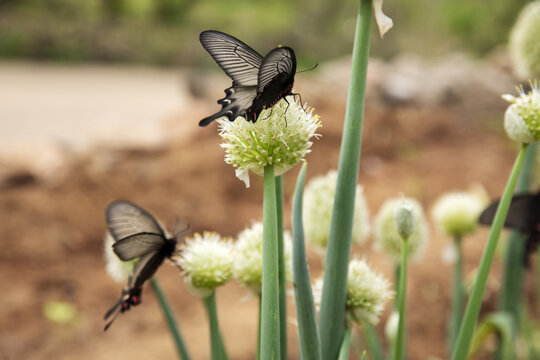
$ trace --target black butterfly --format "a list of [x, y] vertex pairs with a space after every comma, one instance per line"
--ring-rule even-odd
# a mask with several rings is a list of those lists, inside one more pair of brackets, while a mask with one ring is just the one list
[[218, 31], [208, 30], [201, 33], [199, 38], [202, 45], [222, 69], [233, 81], [232, 86], [225, 89], [226, 97], [217, 101], [222, 106], [222, 110], [198, 122], [200, 126], [206, 126], [214, 120], [221, 117], [226, 117], [233, 122], [239, 115], [250, 121], [255, 122], [262, 110], [272, 107], [281, 99], [289, 95], [296, 95], [291, 92], [296, 71], [296, 59], [293, 49], [286, 47], [277, 47], [270, 51], [264, 58], [257, 52], [241, 41], [227, 34]]
[[114, 314], [112, 318], [105, 326], [104, 330], [107, 330], [119, 314], [129, 310], [131, 306], [138, 305], [141, 301], [142, 285], [151, 277], [166, 258], [170, 258], [175, 251], [177, 241], [176, 237], [168, 238], [159, 223], [146, 211], [132, 203], [125, 201], [115, 201], [110, 204], [106, 211], [106, 219], [109, 231], [115, 241], [113, 248], [114, 253], [123, 261], [137, 260], [129, 276], [127, 284], [123, 290], [119, 301], [110, 308], [104, 316], [104, 320], [108, 319]]
[[[525, 246], [525, 250], [523, 262], [525, 266], [529, 267], [530, 263], [529, 255], [533, 255], [540, 244], [540, 193], [535, 194], [531, 193], [521, 193], [513, 196], [509, 209], [507, 217], [504, 224], [505, 227], [518, 230], [529, 235]], [[492, 224], [499, 203], [499, 199], [488, 206], [482, 213], [479, 218], [479, 223], [488, 225]]]

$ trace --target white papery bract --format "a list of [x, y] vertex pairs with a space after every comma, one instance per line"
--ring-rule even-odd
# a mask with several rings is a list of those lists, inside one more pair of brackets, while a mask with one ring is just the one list
[[317, 137], [316, 131], [321, 125], [318, 116], [313, 114], [313, 109], [307, 108], [305, 109], [290, 95], [287, 99], [288, 105], [284, 98], [271, 108], [262, 111], [255, 123], [250, 122], [240, 117], [231, 122], [225, 118], [218, 119], [219, 133], [223, 140], [222, 146], [225, 150], [225, 162], [232, 165], [236, 168], [236, 176], [246, 183], [246, 187], [249, 187], [249, 171], [261, 176], [264, 176], [264, 168], [269, 165], [274, 165], [274, 175], [278, 176], [284, 173], [301, 161], [310, 151], [312, 137]]

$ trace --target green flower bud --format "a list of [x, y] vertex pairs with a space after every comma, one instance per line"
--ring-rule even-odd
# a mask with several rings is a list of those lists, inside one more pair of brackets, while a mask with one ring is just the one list
[[[304, 197], [304, 202], [303, 217], [307, 240], [311, 243], [321, 248], [326, 248], [328, 239], [337, 181], [337, 171], [333, 170], [325, 175], [313, 178], [306, 187]], [[352, 236], [353, 243], [360, 243], [364, 242], [370, 232], [369, 213], [362, 186], [357, 184], [356, 190]]]
[[478, 218], [486, 205], [485, 200], [476, 195], [466, 192], [452, 192], [444, 195], [437, 200], [432, 210], [432, 217], [439, 230], [446, 235], [454, 237], [462, 237], [472, 233], [476, 230]]
[[540, 41], [538, 40], [540, 36], [540, 1], [533, 1], [523, 8], [511, 32], [509, 42], [509, 52], [517, 74], [525, 78], [536, 77], [540, 77]]
[[531, 143], [540, 140], [540, 93], [537, 82], [535, 81], [531, 83], [531, 90], [527, 93], [520, 87], [520, 97], [515, 97], [508, 94], [503, 95], [503, 99], [513, 103], [507, 109], [505, 113], [504, 122], [505, 129], [509, 137], [513, 140], [522, 143]]
[[[234, 246], [234, 260], [232, 269], [233, 277], [250, 290], [253, 294], [260, 295], [262, 287], [262, 255], [263, 225], [261, 222], [255, 222], [252, 226], [244, 230], [240, 233]], [[289, 232], [285, 232], [284, 237], [284, 249], [286, 276], [287, 281], [292, 280], [292, 240]]]
[[403, 243], [402, 237], [398, 232], [394, 218], [394, 210], [397, 204], [404, 200], [412, 204], [414, 210], [416, 222], [412, 233], [409, 237], [407, 242], [409, 259], [420, 259], [428, 240], [428, 229], [424, 214], [420, 203], [413, 199], [402, 198], [387, 200], [380, 209], [375, 221], [375, 236], [374, 247], [376, 250], [383, 251], [396, 263], [400, 263]]
[[402, 200], [395, 205], [393, 215], [395, 225], [398, 233], [404, 241], [410, 237], [414, 230], [416, 225], [415, 211], [413, 204], [406, 200]]
[[231, 122], [224, 118], [218, 119], [220, 134], [223, 140], [222, 147], [226, 150], [225, 162], [232, 165], [236, 168], [236, 176], [246, 183], [246, 187], [249, 187], [249, 172], [264, 176], [264, 168], [269, 165], [273, 165], [275, 177], [281, 175], [303, 160], [305, 156], [310, 150], [312, 143], [310, 139], [318, 136], [315, 132], [321, 125], [318, 116], [313, 114], [313, 110], [308, 108], [306, 110], [291, 97], [288, 97], [288, 105], [284, 98], [271, 108], [263, 111], [255, 123], [249, 122], [241, 118]]
[[185, 276], [185, 282], [194, 294], [203, 297], [208, 296], [215, 288], [224, 284], [231, 278], [233, 261], [232, 248], [230, 239], [225, 239], [221, 240], [219, 234], [212, 232], [204, 232], [202, 235], [197, 233], [191, 238], [186, 238], [186, 244], [181, 247], [182, 253], [181, 257], [177, 261], [177, 265], [181, 267]]

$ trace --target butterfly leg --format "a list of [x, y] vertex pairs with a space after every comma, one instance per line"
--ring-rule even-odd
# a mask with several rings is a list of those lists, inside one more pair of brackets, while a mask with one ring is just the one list
[[270, 108], [271, 111], [269, 115], [263, 119], [261, 120], [266, 120], [267, 119], [271, 116], [273, 111], [273, 107]]
[[299, 100], [303, 110], [305, 110], [304, 105], [302, 101], [302, 99], [300, 93], [290, 93], [294, 96], [292, 97], [298, 96], [299, 98]]

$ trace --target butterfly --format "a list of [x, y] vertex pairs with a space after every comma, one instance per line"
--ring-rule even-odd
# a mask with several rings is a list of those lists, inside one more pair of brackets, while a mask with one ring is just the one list
[[[511, 202], [506, 220], [504, 224], [505, 227], [518, 230], [528, 235], [528, 238], [525, 247], [524, 259], [523, 260], [524, 265], [528, 267], [530, 263], [529, 256], [534, 254], [540, 243], [540, 193], [521, 193], [513, 196]], [[482, 224], [488, 225], [492, 224], [496, 212], [499, 204], [499, 199], [488, 206], [481, 214], [478, 221]]]
[[141, 304], [141, 295], [143, 283], [150, 279], [165, 259], [170, 258], [175, 252], [177, 241], [177, 237], [168, 238], [163, 229], [153, 216], [143, 209], [128, 201], [115, 201], [108, 206], [106, 212], [106, 219], [109, 231], [115, 241], [112, 247], [115, 254], [123, 261], [136, 260], [128, 279], [127, 285], [123, 289], [119, 301], [112, 306], [103, 317], [105, 321], [113, 317], [105, 326], [104, 330], [108, 329], [119, 314], [129, 310], [131, 306]]
[[233, 122], [239, 115], [250, 121], [255, 122], [262, 110], [270, 108], [287, 95], [293, 95], [292, 90], [296, 68], [296, 59], [293, 49], [286, 47], [278, 47], [273, 49], [264, 57], [246, 44], [230, 35], [218, 31], [208, 30], [201, 33], [199, 38], [202, 45], [226, 74], [233, 80], [231, 87], [225, 89], [226, 97], [217, 101], [222, 106], [221, 110], [214, 114], [201, 120], [198, 126], [206, 126], [216, 119], [222, 117], [226, 117]]

